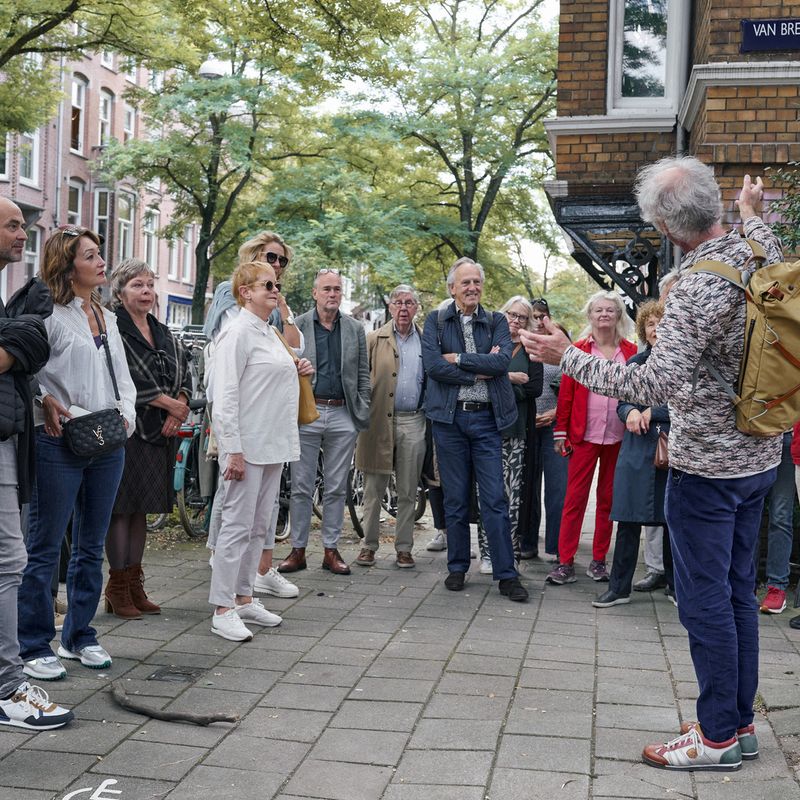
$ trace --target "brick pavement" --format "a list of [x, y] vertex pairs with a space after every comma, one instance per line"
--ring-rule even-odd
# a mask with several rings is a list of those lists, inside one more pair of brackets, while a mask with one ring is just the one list
[[[382, 545], [376, 566], [339, 578], [321, 570], [319, 538], [313, 536], [308, 570], [296, 576], [302, 592], [297, 600], [264, 599], [267, 607], [285, 616], [280, 629], [259, 629], [252, 643], [230, 643], [210, 634], [207, 550], [190, 542], [170, 551], [147, 551], [148, 590], [163, 607], [163, 615], [126, 623], [100, 611], [96, 620], [101, 640], [115, 658], [112, 669], [98, 674], [68, 661], [68, 679], [46, 687], [58, 701], [73, 706], [78, 720], [66, 729], [37, 734], [0, 730], [0, 800], [147, 800], [151, 798], [247, 800], [322, 798], [329, 800], [551, 800], [694, 798], [705, 800], [800, 800], [797, 766], [800, 757], [800, 633], [788, 629], [789, 610], [779, 617], [762, 617], [762, 698], [769, 715], [756, 716], [762, 756], [733, 774], [679, 774], [651, 769], [638, 762], [642, 745], [677, 730], [680, 720], [692, 719], [696, 691], [685, 636], [674, 608], [663, 594], [635, 595], [630, 605], [595, 611], [589, 603], [599, 588], [580, 571], [578, 584], [544, 588], [547, 563], [524, 562], [524, 578], [531, 592], [530, 604], [511, 604], [474, 568], [464, 593], [445, 591], [446, 555], [424, 551], [431, 529], [419, 526], [415, 571], [394, 568], [391, 545]], [[116, 707], [106, 689], [113, 678], [155, 706], [185, 710], [231, 710], [241, 715], [240, 723], [200, 727], [150, 720]], [[198, 671], [188, 682], [152, 680], [148, 677], [165, 665]], [[351, 535], [343, 538], [341, 550], [348, 561], [354, 561], [359, 542]], [[585, 536], [576, 562], [585, 569], [590, 557], [589, 536]]]

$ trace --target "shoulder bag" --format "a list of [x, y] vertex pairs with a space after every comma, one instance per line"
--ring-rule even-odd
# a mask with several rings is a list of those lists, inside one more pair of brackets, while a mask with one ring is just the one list
[[116, 408], [109, 408], [67, 420], [63, 425], [63, 434], [66, 445], [77, 456], [88, 458], [106, 454], [123, 446], [127, 440], [127, 433], [121, 411], [121, 400], [113, 367], [106, 330], [92, 304], [92, 310], [97, 322], [109, 372], [111, 376], [116, 404]]
[[[298, 424], [309, 424], [317, 420], [320, 416], [317, 410], [312, 387], [311, 381], [309, 376], [302, 376], [298, 374], [299, 388]], [[300, 360], [294, 350], [277, 329], [273, 327], [273, 329], [282, 343], [285, 347], [295, 363]]]
[[660, 425], [656, 425], [656, 431], [657, 435], [656, 446], [653, 463], [656, 468], [661, 469], [669, 469], [668, 434], [667, 432], [661, 430]]

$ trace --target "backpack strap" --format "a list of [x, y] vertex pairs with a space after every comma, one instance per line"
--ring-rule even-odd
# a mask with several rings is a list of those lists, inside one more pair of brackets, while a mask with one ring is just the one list
[[715, 274], [739, 288], [745, 291], [749, 280], [749, 275], [728, 264], [721, 261], [713, 260], [701, 260], [687, 270], [687, 274], [702, 273], [708, 273]]
[[754, 258], [765, 263], [768, 257], [764, 248], [754, 239], [747, 238], [745, 240], [751, 249]]

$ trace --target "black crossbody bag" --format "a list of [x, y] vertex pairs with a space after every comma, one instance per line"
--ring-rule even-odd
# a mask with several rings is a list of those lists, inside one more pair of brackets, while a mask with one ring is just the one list
[[127, 433], [121, 411], [121, 400], [111, 357], [106, 330], [93, 305], [92, 310], [97, 322], [109, 372], [111, 376], [116, 404], [116, 408], [109, 408], [67, 420], [62, 426], [65, 443], [72, 453], [78, 456], [88, 458], [105, 454], [124, 446], [127, 440]]

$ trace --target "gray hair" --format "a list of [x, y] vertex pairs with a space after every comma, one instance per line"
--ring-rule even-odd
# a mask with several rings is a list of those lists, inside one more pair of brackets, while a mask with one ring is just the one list
[[679, 278], [680, 276], [680, 270], [674, 269], [665, 274], [659, 281], [658, 284], [659, 296], [661, 296], [670, 289]]
[[452, 290], [455, 282], [455, 273], [460, 266], [467, 265], [472, 265], [478, 268], [481, 277], [481, 281], [485, 283], [485, 273], [481, 264], [468, 257], [460, 257], [453, 265], [447, 275], [446, 283], [449, 290]]
[[533, 310], [533, 306], [527, 298], [521, 295], [514, 295], [500, 308], [500, 312], [505, 314], [513, 305], [518, 304], [523, 306], [528, 316], [528, 321], [524, 327], [527, 330], [533, 330], [532, 326], [533, 322], [532, 318]]
[[419, 298], [415, 289], [407, 284], [398, 284], [391, 292], [389, 296], [389, 302], [391, 302], [400, 294], [411, 294], [415, 302], [419, 305]]
[[660, 230], [667, 229], [670, 235], [684, 241], [688, 241], [709, 230], [721, 220], [723, 210], [719, 186], [710, 167], [693, 156], [664, 158], [641, 169], [636, 177], [635, 194], [643, 219]]
[[[610, 301], [616, 306], [617, 312], [617, 316], [616, 333], [617, 339], [627, 339], [632, 335], [634, 326], [632, 321], [629, 316], [625, 305], [620, 295], [614, 291], [607, 291], [603, 290], [595, 293], [589, 299], [582, 310], [588, 321], [590, 321], [590, 314], [594, 304], [600, 301]], [[581, 334], [582, 339], [591, 331], [591, 326], [587, 326]]]
[[155, 279], [155, 274], [151, 267], [145, 262], [136, 258], [127, 258], [120, 262], [114, 269], [109, 279], [110, 287], [113, 301], [117, 305], [122, 304], [122, 292], [127, 284], [134, 278], [146, 273]]

